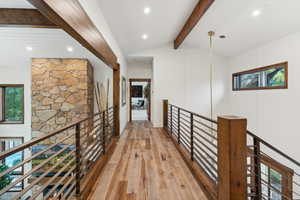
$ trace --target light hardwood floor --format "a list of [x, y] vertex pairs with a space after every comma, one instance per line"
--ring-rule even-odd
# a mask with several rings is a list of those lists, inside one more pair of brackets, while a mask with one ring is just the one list
[[130, 123], [121, 138], [111, 159], [105, 167], [102, 173], [98, 179], [92, 196], [90, 200], [140, 200], [205, 200], [207, 199], [170, 139], [165, 136], [162, 129], [152, 128], [148, 122], [142, 121]]

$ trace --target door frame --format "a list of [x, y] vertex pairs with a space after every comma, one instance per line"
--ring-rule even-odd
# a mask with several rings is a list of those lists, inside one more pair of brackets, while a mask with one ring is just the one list
[[150, 86], [150, 90], [149, 103], [149, 113], [147, 113], [148, 117], [148, 121], [152, 122], [151, 121], [151, 107], [152, 105], [151, 100], [152, 96], [151, 94], [152, 88], [151, 83], [151, 79], [144, 78], [146, 79], [140, 78], [131, 78], [133, 79], [129, 79], [129, 101], [130, 105], [129, 108], [130, 118], [130, 122], [132, 122], [132, 82], [148, 82]]

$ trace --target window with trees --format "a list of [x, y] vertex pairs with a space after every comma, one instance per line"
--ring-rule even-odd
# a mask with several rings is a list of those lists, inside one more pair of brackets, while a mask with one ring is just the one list
[[24, 123], [24, 85], [0, 85], [0, 123], [15, 123], [13, 124], [20, 123]]
[[[22, 151], [11, 155], [11, 156], [6, 157], [4, 160], [0, 160], [0, 173], [1, 173], [12, 167], [16, 166], [18, 164], [23, 161], [24, 157], [24, 153]], [[0, 153], [4, 152], [15, 147], [20, 145], [24, 143], [23, 137], [0, 137]], [[20, 168], [15, 169], [10, 173], [6, 175], [0, 179], [0, 190], [22, 176], [23, 174], [23, 167], [18, 167]], [[21, 182], [12, 188], [11, 187], [10, 192], [17, 192], [22, 190], [23, 188], [23, 181], [21, 181]]]
[[269, 66], [258, 68], [251, 70], [240, 72], [233, 74], [232, 79], [233, 77], [232, 83], [233, 81], [233, 90], [248, 90], [271, 89], [287, 89], [288, 87], [288, 64], [289, 63], [285, 62], [284, 63], [280, 63]]

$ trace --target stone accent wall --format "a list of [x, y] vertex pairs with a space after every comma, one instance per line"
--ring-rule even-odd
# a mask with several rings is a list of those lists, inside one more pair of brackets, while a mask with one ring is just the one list
[[55, 131], [73, 122], [87, 117], [93, 115], [94, 105], [93, 69], [88, 60], [82, 59], [32, 59], [32, 137], [36, 137], [44, 133]]

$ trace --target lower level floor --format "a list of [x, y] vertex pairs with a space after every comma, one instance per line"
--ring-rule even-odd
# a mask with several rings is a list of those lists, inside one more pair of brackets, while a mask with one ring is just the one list
[[117, 200], [121, 199], [148, 200], [205, 200], [207, 199], [177, 150], [169, 138], [165, 134], [163, 129], [153, 128], [149, 122], [145, 121], [134, 121], [127, 126], [125, 133], [121, 136], [116, 149], [112, 157], [105, 167], [97, 181], [94, 188], [93, 194], [90, 200]]

